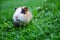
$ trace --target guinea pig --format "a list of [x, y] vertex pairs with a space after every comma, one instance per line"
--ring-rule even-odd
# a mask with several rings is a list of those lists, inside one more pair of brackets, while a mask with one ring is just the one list
[[15, 8], [15, 11], [13, 15], [13, 19], [15, 26], [19, 27], [20, 25], [24, 25], [24, 26], [30, 22], [32, 20], [33, 16], [29, 9], [27, 7], [23, 6], [21, 7]]

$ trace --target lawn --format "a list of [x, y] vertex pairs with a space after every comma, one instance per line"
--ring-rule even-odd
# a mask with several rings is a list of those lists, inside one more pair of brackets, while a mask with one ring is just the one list
[[[0, 40], [60, 40], [60, 0], [0, 0]], [[14, 27], [12, 17], [15, 11], [16, 6], [17, 7], [21, 7], [19, 6], [27, 6], [32, 13], [33, 14], [33, 18], [31, 22], [25, 27], [21, 27], [21, 26], [18, 28]], [[38, 13], [37, 7], [40, 7], [41, 8], [39, 12]]]

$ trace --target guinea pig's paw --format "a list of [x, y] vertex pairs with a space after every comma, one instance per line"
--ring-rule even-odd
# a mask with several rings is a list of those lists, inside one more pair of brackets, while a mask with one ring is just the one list
[[19, 27], [20, 25], [18, 22], [14, 22], [14, 25], [15, 27]]

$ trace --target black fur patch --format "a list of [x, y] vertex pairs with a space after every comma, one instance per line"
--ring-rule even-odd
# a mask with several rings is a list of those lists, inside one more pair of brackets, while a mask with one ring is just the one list
[[16, 7], [15, 10], [17, 9]]
[[21, 13], [24, 14], [25, 14], [25, 10], [23, 8]]

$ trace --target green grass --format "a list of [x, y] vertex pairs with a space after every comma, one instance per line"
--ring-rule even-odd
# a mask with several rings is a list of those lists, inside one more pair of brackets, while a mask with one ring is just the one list
[[[58, 0], [46, 0], [48, 1], [40, 0], [5, 0], [7, 1], [3, 0], [0, 0], [0, 40], [60, 40], [60, 1]], [[12, 25], [13, 20], [12, 22], [12, 17], [14, 13], [16, 7], [20, 7], [21, 6], [27, 6], [29, 9], [29, 11], [30, 9], [33, 15], [33, 18], [31, 22], [25, 27], [21, 27], [17, 29], [18, 28], [14, 27], [13, 23]], [[36, 9], [38, 6], [42, 8], [42, 9], [43, 10], [38, 13]]]

